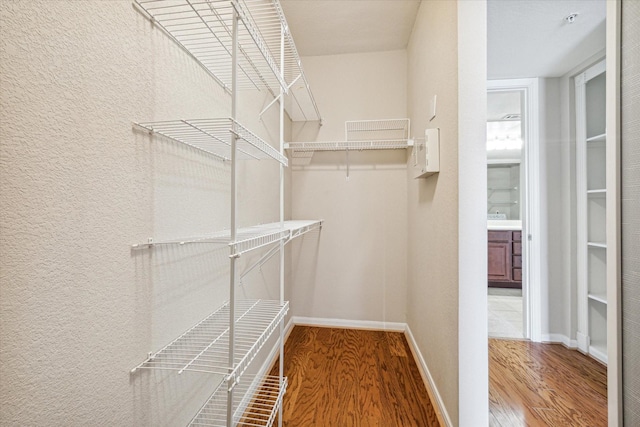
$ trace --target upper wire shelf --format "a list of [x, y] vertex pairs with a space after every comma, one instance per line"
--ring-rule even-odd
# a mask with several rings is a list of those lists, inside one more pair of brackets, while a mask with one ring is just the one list
[[404, 139], [398, 140], [380, 140], [358, 141], [333, 141], [311, 142], [291, 142], [285, 144], [285, 148], [294, 152], [334, 151], [339, 151], [352, 150], [356, 151], [363, 150], [378, 150], [401, 149], [405, 149], [411, 145], [411, 141]]
[[281, 222], [270, 223], [237, 229], [236, 241], [231, 241], [231, 235], [229, 230], [226, 230], [208, 235], [182, 239], [159, 241], [156, 242], [151, 239], [146, 243], [132, 245], [132, 249], [136, 250], [148, 248], [155, 246], [166, 245], [201, 244], [199, 243], [212, 244], [228, 244], [231, 250], [231, 256], [238, 256], [250, 251], [284, 240], [287, 241], [303, 234], [309, 231], [320, 228], [322, 224], [322, 220], [293, 220], [289, 221], [284, 221], [284, 228], [281, 228]]
[[[245, 398], [241, 400], [233, 400], [233, 424], [238, 426], [267, 427], [272, 426], [282, 402], [288, 384], [287, 377], [266, 376], [264, 377], [254, 377], [253, 381], [245, 380], [236, 387]], [[228, 394], [222, 382], [190, 423], [189, 426], [200, 426], [227, 427], [227, 421], [226, 417], [227, 411]]]
[[[318, 108], [303, 71], [300, 59], [278, 0], [135, 0], [136, 4], [181, 47], [207, 70], [226, 90], [267, 88], [275, 97], [282, 89], [291, 96], [285, 104], [285, 109], [293, 121], [322, 120]], [[238, 27], [238, 50], [237, 58], [238, 69], [236, 87], [232, 87], [233, 16], [235, 8], [241, 23]], [[281, 39], [282, 35], [284, 39], [284, 57], [281, 56]], [[285, 65], [282, 73], [280, 67], [281, 63]]]
[[139, 123], [134, 124], [150, 132], [155, 133], [206, 152], [224, 160], [231, 160], [231, 139], [232, 133], [236, 135], [238, 157], [244, 159], [260, 159], [271, 158], [288, 167], [288, 159], [277, 150], [232, 118], [209, 118], [207, 119], [177, 120]]
[[410, 121], [407, 117], [399, 119], [345, 121], [345, 141], [290, 142], [285, 144], [285, 149], [289, 150], [294, 165], [309, 165], [315, 151], [351, 151], [374, 150], [386, 150], [405, 149], [414, 145], [414, 141], [410, 137]]
[[176, 370], [180, 373], [190, 371], [225, 375], [232, 382], [230, 388], [234, 385], [267, 340], [277, 327], [288, 311], [288, 302], [281, 303], [267, 300], [238, 300], [235, 306], [236, 319], [234, 336], [235, 355], [233, 366], [229, 367], [229, 317], [230, 303], [228, 302], [163, 348], [133, 369], [132, 373], [139, 369], [153, 369]]

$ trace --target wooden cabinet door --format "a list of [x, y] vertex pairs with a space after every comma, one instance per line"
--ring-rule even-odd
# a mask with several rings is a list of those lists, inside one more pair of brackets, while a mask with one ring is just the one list
[[511, 242], [488, 242], [488, 281], [511, 281]]

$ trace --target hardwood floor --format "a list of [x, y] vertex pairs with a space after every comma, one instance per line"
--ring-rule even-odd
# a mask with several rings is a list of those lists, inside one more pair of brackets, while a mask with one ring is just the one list
[[607, 426], [606, 367], [587, 356], [558, 344], [545, 344], [497, 339], [489, 339], [490, 398], [490, 426], [497, 427], [541, 426], [585, 426], [592, 427]]
[[[335, 426], [340, 427], [422, 427], [439, 426], [435, 412], [403, 333], [295, 326], [285, 344], [285, 374], [288, 378], [289, 384], [283, 405], [283, 425], [287, 427]], [[273, 367], [272, 374], [277, 374], [278, 364]]]

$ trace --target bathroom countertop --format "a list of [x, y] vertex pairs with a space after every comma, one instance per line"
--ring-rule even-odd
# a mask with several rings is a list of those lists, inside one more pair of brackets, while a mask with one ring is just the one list
[[518, 220], [487, 220], [487, 230], [522, 230], [522, 221]]

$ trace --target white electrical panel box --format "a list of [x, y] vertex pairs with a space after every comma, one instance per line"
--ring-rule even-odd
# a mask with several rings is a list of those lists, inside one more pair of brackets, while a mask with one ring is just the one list
[[439, 172], [439, 128], [434, 128], [425, 130], [425, 137], [424, 141], [418, 140], [414, 142], [412, 153], [412, 166], [414, 178], [425, 178]]

